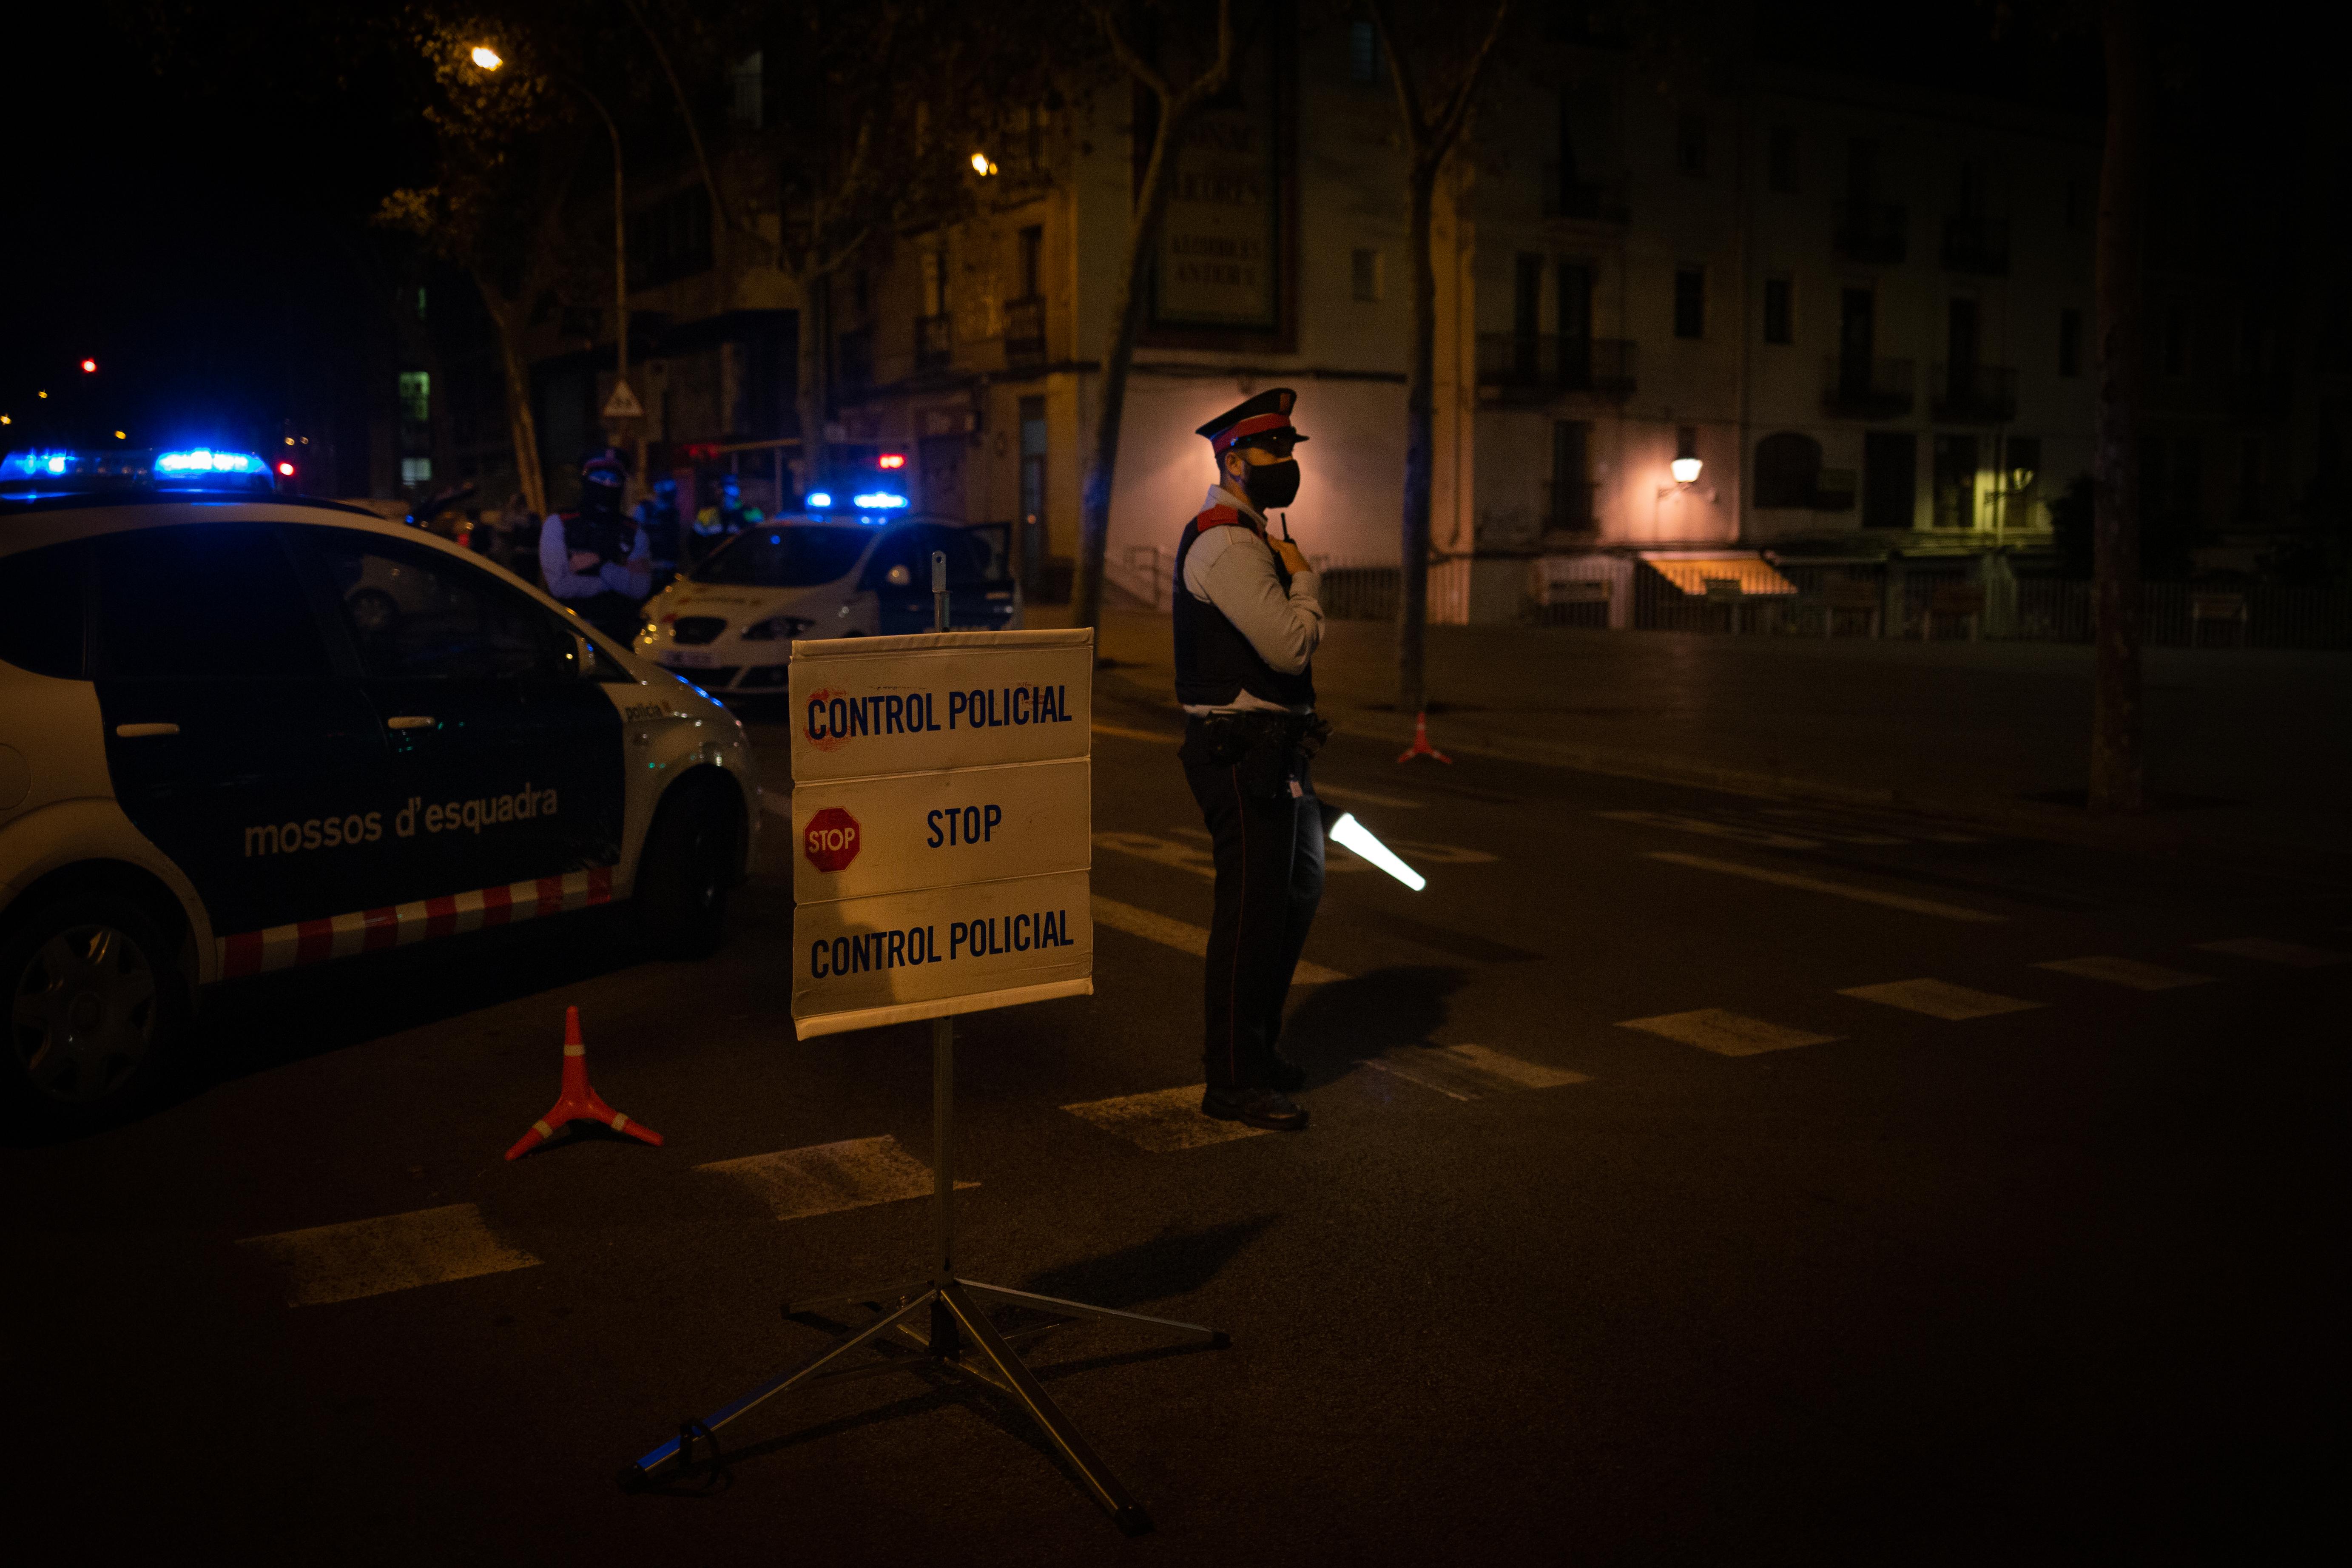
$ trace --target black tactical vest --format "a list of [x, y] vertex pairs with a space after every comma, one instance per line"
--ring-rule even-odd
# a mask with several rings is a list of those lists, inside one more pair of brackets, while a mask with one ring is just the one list
[[[1310, 664], [1295, 676], [1276, 671], [1219, 608], [1195, 596], [1184, 584], [1190, 549], [1208, 527], [1249, 525], [1234, 509], [1220, 506], [1207, 509], [1187, 525], [1176, 553], [1173, 625], [1176, 689], [1181, 705], [1219, 707], [1232, 704], [1240, 691], [1289, 708], [1311, 707], [1315, 700]], [[1276, 555], [1274, 567], [1284, 592], [1288, 593], [1292, 576]]]

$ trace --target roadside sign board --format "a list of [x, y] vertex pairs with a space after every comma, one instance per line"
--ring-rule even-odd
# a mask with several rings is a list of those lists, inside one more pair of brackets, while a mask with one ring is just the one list
[[646, 410], [625, 380], [615, 383], [614, 389], [603, 407], [602, 417], [608, 419], [632, 419], [643, 417]]
[[[1087, 756], [1090, 750], [1092, 644], [1068, 640], [1092, 634], [1077, 631], [953, 632], [795, 643], [790, 679], [793, 778], [797, 783]], [[1005, 639], [983, 650], [972, 639]]]
[[795, 849], [792, 1012], [799, 1038], [1092, 992], [1092, 925], [1089, 902], [1092, 631], [971, 632], [794, 642], [790, 681]]
[[807, 904], [1043, 873], [1087, 869], [1091, 861], [1089, 759], [1082, 758], [797, 784], [793, 795], [794, 900]]

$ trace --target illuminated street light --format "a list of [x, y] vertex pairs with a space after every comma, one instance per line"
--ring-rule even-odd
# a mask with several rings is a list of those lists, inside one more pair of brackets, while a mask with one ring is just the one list
[[993, 175], [998, 173], [998, 165], [988, 158], [984, 152], [975, 152], [969, 160], [971, 165], [977, 174], [984, 177]]
[[470, 50], [470, 59], [475, 66], [486, 71], [495, 71], [500, 68], [504, 62], [496, 50], [485, 45], [477, 45]]
[[1697, 481], [1703, 468], [1702, 460], [1693, 456], [1675, 458], [1670, 465], [1670, 470], [1676, 483], [1686, 488]]
[[121, 430], [118, 430], [114, 432], [115, 438], [119, 440], [127, 440], [127, 433]]
[[94, 374], [98, 368], [97, 362], [92, 358], [86, 358], [80, 361], [80, 369], [87, 374]]

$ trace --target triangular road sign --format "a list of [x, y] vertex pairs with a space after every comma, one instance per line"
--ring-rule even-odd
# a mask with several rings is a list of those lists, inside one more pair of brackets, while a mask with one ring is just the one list
[[625, 380], [616, 383], [603, 409], [603, 417], [609, 419], [625, 419], [644, 417], [645, 411], [637, 397]]

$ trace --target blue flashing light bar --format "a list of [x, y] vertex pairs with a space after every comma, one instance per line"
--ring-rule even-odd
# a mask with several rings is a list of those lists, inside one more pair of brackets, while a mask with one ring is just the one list
[[805, 499], [807, 505], [813, 508], [830, 508], [833, 503], [833, 498], [827, 491], [811, 492]]
[[157, 474], [186, 477], [223, 475], [261, 475], [268, 472], [268, 467], [258, 456], [248, 453], [198, 448], [187, 450], [160, 452], [156, 455], [153, 467]]
[[869, 492], [853, 496], [854, 506], [860, 510], [883, 510], [907, 508], [910, 503], [906, 496], [886, 492]]

